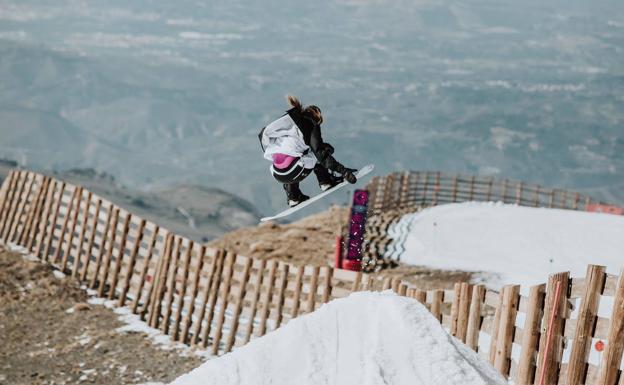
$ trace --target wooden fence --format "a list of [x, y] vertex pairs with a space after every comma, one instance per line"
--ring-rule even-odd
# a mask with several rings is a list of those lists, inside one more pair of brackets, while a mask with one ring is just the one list
[[437, 172], [427, 172], [408, 171], [391, 173], [385, 176], [374, 176], [365, 188], [369, 191], [369, 214], [376, 214], [390, 210], [402, 210], [418, 207], [426, 207], [438, 204], [471, 201], [498, 201], [526, 206], [586, 210], [591, 204], [602, 203], [580, 193], [559, 189], [550, 189], [518, 181], [496, 180], [492, 177], [478, 176], [470, 176]]
[[[276, 260], [263, 260], [240, 256], [225, 250], [212, 250], [142, 219], [80, 187], [27, 171], [12, 171], [0, 189], [0, 238], [3, 242], [21, 245], [38, 257], [96, 290], [100, 296], [114, 300], [117, 306], [127, 306], [150, 325], [171, 336], [174, 340], [221, 354], [279, 327], [293, 318], [312, 311], [331, 299], [343, 297], [355, 291], [392, 289], [400, 295], [412, 297], [424, 304], [451, 333], [488, 360], [502, 373], [517, 384], [562, 384], [624, 385], [624, 378], [620, 370], [624, 343], [624, 276], [607, 275], [603, 266], [589, 266], [586, 278], [570, 279], [567, 273], [553, 274], [547, 283], [531, 287], [528, 296], [520, 295], [519, 285], [504, 286], [499, 293], [481, 286], [458, 282], [452, 290], [420, 290], [395, 279], [374, 277], [360, 272], [345, 271], [326, 266], [296, 266]], [[606, 345], [597, 362], [591, 346], [597, 338]], [[613, 309], [610, 318], [597, 315], [601, 299]]]

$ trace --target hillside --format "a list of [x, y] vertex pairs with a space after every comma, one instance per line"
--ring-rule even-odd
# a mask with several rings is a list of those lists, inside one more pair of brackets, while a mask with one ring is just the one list
[[[147, 191], [141, 191], [133, 190], [117, 182], [115, 178], [107, 174], [98, 173], [91, 169], [73, 169], [68, 171], [47, 173], [58, 179], [81, 186], [125, 208], [135, 214], [152, 221], [178, 234], [187, 236], [197, 241], [207, 241], [218, 237], [230, 231], [258, 223], [260, 215], [252, 204], [239, 197], [219, 189], [187, 184], [177, 185], [164, 189], [158, 189]], [[17, 164], [12, 161], [0, 161], [0, 184], [11, 168], [15, 168]]]

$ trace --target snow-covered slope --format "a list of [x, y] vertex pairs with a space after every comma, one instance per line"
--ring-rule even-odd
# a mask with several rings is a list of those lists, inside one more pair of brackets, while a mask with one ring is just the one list
[[442, 205], [404, 216], [398, 223], [390, 228], [389, 235], [395, 239], [387, 255], [405, 263], [440, 268], [449, 268], [484, 272], [483, 277], [489, 285], [496, 287], [502, 284], [515, 283], [527, 286], [545, 281], [550, 272], [570, 271], [573, 276], [584, 276], [587, 264], [605, 265], [610, 273], [617, 274], [624, 265], [624, 216], [553, 209], [523, 207], [498, 203], [470, 203]]
[[413, 299], [398, 296], [389, 291], [355, 293], [346, 298], [335, 300], [312, 313], [295, 319], [283, 327], [224, 356], [207, 362], [198, 368], [174, 381], [172, 385], [296, 384], [303, 385], [321, 384], [364, 385], [371, 384], [450, 385], [505, 384], [504, 379], [487, 363], [481, 360], [476, 354], [444, 331], [438, 321], [434, 319], [424, 306]]

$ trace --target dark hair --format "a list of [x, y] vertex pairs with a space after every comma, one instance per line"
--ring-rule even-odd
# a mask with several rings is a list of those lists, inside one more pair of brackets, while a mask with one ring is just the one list
[[300, 101], [295, 97], [291, 95], [287, 95], [287, 100], [290, 106], [294, 108], [304, 115], [310, 118], [318, 124], [321, 124], [323, 121], [321, 110], [317, 105], [311, 105], [304, 108]]

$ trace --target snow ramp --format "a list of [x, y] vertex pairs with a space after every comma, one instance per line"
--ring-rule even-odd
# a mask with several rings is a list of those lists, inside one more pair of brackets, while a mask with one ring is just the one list
[[505, 384], [503, 377], [491, 366], [458, 340], [448, 334], [423, 305], [413, 299], [399, 296], [389, 291], [353, 293], [348, 297], [332, 301], [314, 312], [293, 320], [283, 327], [228, 354], [208, 362], [175, 380], [171, 385], [295, 384], [310, 385], [324, 384], [391, 385], [407, 384], [414, 385], [466, 385]]

